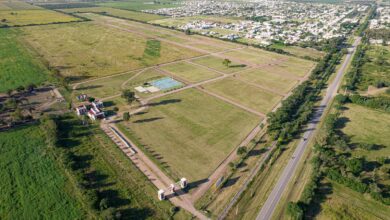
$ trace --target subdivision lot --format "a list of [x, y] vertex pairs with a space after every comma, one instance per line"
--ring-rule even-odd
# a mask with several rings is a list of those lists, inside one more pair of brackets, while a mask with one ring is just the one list
[[70, 13], [84, 13], [88, 12], [95, 13], [101, 13], [110, 16], [119, 17], [121, 18], [134, 20], [141, 21], [145, 22], [165, 18], [165, 17], [159, 15], [153, 14], [144, 13], [135, 11], [116, 9], [117, 8], [99, 7], [88, 7], [86, 8], [78, 8], [66, 9], [62, 9], [62, 11]]
[[[201, 36], [197, 35], [186, 35], [185, 33], [173, 30], [132, 21], [126, 20], [95, 14], [82, 14], [82, 16], [86, 17], [95, 21], [103, 25], [108, 25], [115, 26], [119, 28], [127, 30], [130, 32], [134, 32], [140, 35], [151, 38], [162, 38], [171, 41], [172, 43], [189, 44], [198, 44], [201, 46], [197, 49], [201, 49], [206, 51], [213, 52], [218, 48], [232, 49], [242, 47], [241, 45]], [[209, 50], [205, 45], [210, 45], [211, 47]]]
[[191, 181], [196, 181], [207, 177], [227, 155], [231, 151], [236, 147], [249, 132], [260, 120], [258, 117], [232, 105], [208, 95], [194, 89], [189, 89], [184, 91], [161, 98], [152, 102], [150, 107], [147, 112], [132, 116], [131, 121], [122, 123], [131, 134], [135, 137], [137, 142], [142, 144], [144, 149], [157, 158], [162, 166], [171, 171], [171, 175], [177, 177], [184, 176]]
[[129, 79], [135, 75], [138, 71], [130, 71], [130, 72], [123, 74], [106, 78], [99, 79], [89, 82], [81, 84], [74, 90], [74, 94], [76, 95], [85, 94], [92, 96], [96, 98], [104, 98], [106, 97], [115, 95], [120, 94], [121, 89], [123, 84]]
[[217, 94], [225, 97], [233, 101], [260, 112], [264, 114], [271, 110], [282, 98], [282, 96], [264, 90], [255, 86], [247, 84], [244, 82], [237, 80], [233, 78], [228, 78], [209, 84], [203, 87]]
[[368, 151], [360, 149], [354, 149], [351, 153], [358, 156], [366, 156], [370, 160], [387, 155], [390, 155], [390, 116], [388, 113], [368, 108], [358, 105], [351, 104], [347, 106], [347, 110], [343, 111], [342, 118], [345, 119], [345, 127], [341, 130], [351, 138], [351, 143], [359, 143], [374, 144], [379, 145], [379, 149], [373, 150]]
[[80, 202], [74, 197], [71, 184], [63, 172], [58, 165], [55, 158], [48, 148], [44, 136], [38, 126], [30, 126], [0, 133], [0, 176], [2, 177], [0, 183], [0, 211], [2, 219], [37, 219], [41, 218], [54, 219], [76, 219], [83, 218], [84, 214]]
[[20, 31], [13, 29], [0, 29], [0, 93], [5, 92], [8, 90], [13, 90], [20, 86], [27, 86], [32, 83], [37, 85], [43, 82], [48, 79], [49, 71], [33, 56], [28, 49], [24, 47], [20, 39]]
[[209, 79], [214, 78], [221, 75], [221, 74], [211, 71], [205, 68], [183, 61], [184, 62], [180, 62], [162, 66], [160, 68], [174, 75], [189, 81], [190, 82], [197, 82]]
[[15, 10], [0, 10], [0, 26], [19, 26], [37, 24], [46, 24], [58, 22], [68, 22], [77, 21], [81, 19], [75, 17], [57, 12], [44, 9], [39, 10], [35, 9], [29, 10]]
[[296, 79], [289, 78], [288, 75], [284, 77], [282, 75], [274, 73], [273, 68], [267, 69], [260, 68], [258, 69], [252, 69], [245, 71], [242, 72], [238, 74], [237, 75], [238, 78], [250, 83], [253, 83], [263, 87], [267, 88], [272, 91], [273, 90], [274, 90], [281, 93], [286, 93], [292, 89], [298, 82], [298, 80]]
[[243, 70], [247, 68], [245, 65], [233, 62], [228, 66], [224, 65], [223, 62], [223, 58], [221, 58], [213, 56], [203, 56], [205, 57], [195, 58], [197, 59], [192, 59], [191, 62], [203, 65], [213, 69], [227, 73], [232, 73], [237, 72]]
[[51, 66], [59, 70], [61, 74], [73, 81], [81, 80], [93, 77], [104, 76], [149, 66], [157, 64], [200, 55], [200, 53], [180, 46], [154, 40], [150, 40], [135, 34], [91, 23], [79, 23], [77, 24], [53, 25], [34, 27], [26, 27], [23, 29], [25, 33], [25, 39], [49, 62]]

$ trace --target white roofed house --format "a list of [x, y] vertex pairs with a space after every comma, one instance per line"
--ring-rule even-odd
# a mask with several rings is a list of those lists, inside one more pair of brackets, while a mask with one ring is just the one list
[[103, 102], [101, 101], [95, 101], [91, 103], [93, 107], [99, 109], [99, 108], [103, 108], [104, 106]]
[[75, 109], [78, 116], [86, 114], [88, 111], [85, 105], [81, 105], [83, 106], [76, 107], [76, 109]]
[[105, 118], [105, 116], [104, 112], [97, 108], [94, 107], [92, 108], [88, 111], [88, 115], [92, 120], [101, 119]]

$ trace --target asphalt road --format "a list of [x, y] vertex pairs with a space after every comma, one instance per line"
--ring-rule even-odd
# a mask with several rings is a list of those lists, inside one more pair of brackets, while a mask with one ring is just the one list
[[309, 123], [305, 132], [293, 155], [288, 163], [274, 188], [264, 204], [257, 217], [256, 220], [269, 220], [272, 216], [282, 195], [286, 188], [288, 184], [291, 180], [299, 162], [302, 158], [304, 151], [308, 144], [308, 140], [314, 136], [314, 132], [325, 110], [328, 106], [336, 93], [339, 86], [341, 82], [343, 75], [347, 68], [347, 67], [351, 60], [354, 51], [356, 47], [360, 42], [361, 38], [357, 38], [354, 43], [352, 48], [349, 49], [349, 54], [347, 54], [346, 58], [342, 64], [341, 68], [338, 71], [335, 78], [328, 88], [325, 96], [322, 100], [320, 106], [315, 111], [313, 118]]

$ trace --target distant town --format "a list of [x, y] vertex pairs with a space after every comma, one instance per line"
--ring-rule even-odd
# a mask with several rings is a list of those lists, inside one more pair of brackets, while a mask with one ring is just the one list
[[[299, 42], [318, 41], [346, 35], [352, 27], [356, 26], [361, 18], [362, 13], [368, 9], [368, 5], [350, 4], [352, 5], [313, 4], [279, 1], [262, 0], [257, 2], [231, 2], [209, 1], [189, 1], [183, 2], [183, 6], [174, 8], [166, 8], [151, 10], [144, 10], [144, 12], [168, 16], [173, 18], [194, 17], [184, 24], [169, 25], [173, 27], [184, 30], [191, 30], [205, 35], [234, 40], [242, 38], [254, 42], [265, 45], [269, 45], [274, 41], [280, 41], [286, 44], [291, 44]], [[221, 16], [233, 18], [232, 22], [217, 21], [215, 20], [211, 21], [207, 18], [201, 19], [195, 16]], [[389, 16], [385, 17], [379, 22], [382, 24], [389, 20]], [[384, 8], [383, 12], [388, 12]]]

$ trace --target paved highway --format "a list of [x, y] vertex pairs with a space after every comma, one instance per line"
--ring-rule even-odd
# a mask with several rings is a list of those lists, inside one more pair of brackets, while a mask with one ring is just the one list
[[356, 47], [360, 42], [361, 38], [357, 38], [350, 49], [341, 67], [337, 72], [337, 74], [335, 78], [328, 88], [325, 96], [322, 100], [320, 105], [318, 109], [316, 109], [312, 120], [309, 122], [307, 131], [305, 132], [292, 157], [288, 163], [274, 188], [264, 204], [257, 217], [256, 220], [268, 220], [272, 218], [273, 213], [276, 208], [279, 201], [288, 184], [291, 180], [299, 162], [302, 158], [304, 151], [308, 144], [308, 140], [314, 136], [314, 132], [324, 112], [324, 111], [331, 102], [332, 99], [337, 92], [337, 90], [341, 82], [343, 75], [347, 68], [347, 67], [351, 60], [354, 51]]

